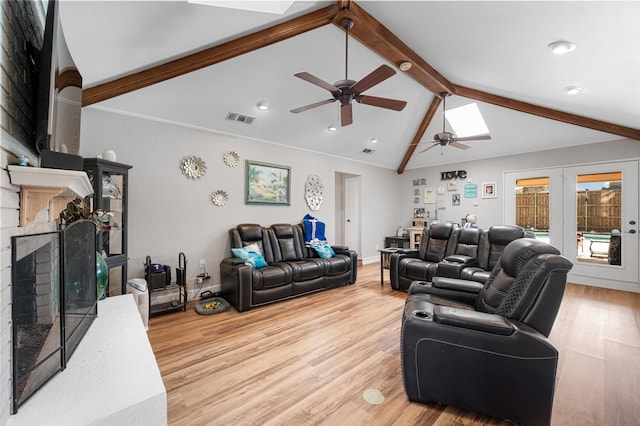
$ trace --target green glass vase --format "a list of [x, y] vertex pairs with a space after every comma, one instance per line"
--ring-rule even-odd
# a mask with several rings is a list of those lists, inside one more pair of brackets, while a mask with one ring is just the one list
[[97, 295], [97, 299], [100, 300], [104, 299], [106, 296], [106, 292], [108, 285], [109, 277], [109, 273], [107, 265], [105, 260], [98, 251], [96, 253], [96, 273]]

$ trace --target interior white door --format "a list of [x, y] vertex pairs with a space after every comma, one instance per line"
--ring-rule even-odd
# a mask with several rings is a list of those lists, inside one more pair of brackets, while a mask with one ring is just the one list
[[348, 178], [344, 180], [344, 205], [345, 211], [344, 219], [345, 221], [344, 226], [345, 238], [344, 236], [345, 245], [361, 254], [360, 245], [360, 177], [355, 178]]
[[[623, 289], [637, 289], [639, 273], [638, 236], [638, 161], [630, 161], [571, 167], [564, 168], [564, 247], [563, 254], [573, 262], [574, 266], [570, 273], [570, 279], [587, 284]], [[617, 243], [619, 238], [620, 252], [612, 256], [611, 245]], [[609, 189], [610, 195], [603, 193], [602, 188]]]

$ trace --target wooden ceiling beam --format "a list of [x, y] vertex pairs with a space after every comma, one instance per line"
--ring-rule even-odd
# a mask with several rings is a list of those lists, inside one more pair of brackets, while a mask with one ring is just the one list
[[439, 105], [440, 101], [439, 95], [446, 92], [497, 105], [506, 108], [566, 123], [635, 139], [640, 139], [640, 130], [618, 125], [523, 102], [456, 85], [449, 81], [376, 19], [353, 1], [348, 9], [341, 9], [332, 22], [341, 28], [342, 19], [349, 18], [355, 23], [349, 34], [354, 38], [389, 62], [398, 67], [405, 61], [410, 62], [413, 66], [405, 73], [433, 93], [437, 95], [424, 118], [397, 171], [400, 175], [405, 169], [429, 123], [435, 113], [432, 109], [435, 102]]
[[59, 92], [62, 92], [63, 88], [70, 87], [82, 88], [82, 77], [77, 69], [73, 68], [67, 68], [56, 76], [57, 80], [56, 83], [56, 87]]
[[435, 96], [425, 115], [419, 127], [417, 132], [408, 148], [408, 149], [397, 171], [398, 174], [402, 174], [417, 147], [425, 132], [428, 126], [437, 112], [442, 100], [439, 96]]
[[375, 18], [359, 6], [356, 2], [352, 2], [349, 8], [341, 9], [332, 22], [342, 29], [341, 23], [346, 17], [354, 22], [353, 28], [349, 30], [349, 35], [390, 63], [399, 68], [401, 63], [409, 62], [413, 65], [405, 73], [434, 94], [452, 93], [453, 85], [443, 76], [394, 34]]
[[352, 0], [338, 0], [335, 4], [256, 32], [204, 50], [98, 85], [83, 90], [83, 107], [121, 95], [179, 76], [183, 75], [256, 50], [323, 26], [332, 22], [342, 29], [341, 22], [347, 17], [355, 23], [349, 34], [365, 46], [399, 68], [403, 62], [409, 62], [413, 65], [405, 73], [436, 95], [423, 120], [398, 169], [399, 175], [403, 172], [441, 102], [440, 94], [444, 93], [453, 94], [493, 104], [502, 107], [608, 133], [640, 140], [640, 130], [535, 105], [453, 84], [430, 65], [394, 34]]
[[353, 4], [353, 0], [338, 0], [338, 10], [349, 9], [350, 9], [352, 4]]
[[179, 76], [198, 70], [296, 36], [331, 23], [336, 14], [340, 11], [339, 2], [332, 5], [273, 26], [268, 28], [192, 54], [104, 83], [83, 90], [83, 100], [82, 105], [86, 106], [137, 90]]
[[492, 94], [478, 90], [456, 85], [453, 85], [453, 94], [461, 96], [529, 114], [591, 129], [634, 139], [640, 140], [640, 129], [631, 128], [578, 115], [536, 105]]

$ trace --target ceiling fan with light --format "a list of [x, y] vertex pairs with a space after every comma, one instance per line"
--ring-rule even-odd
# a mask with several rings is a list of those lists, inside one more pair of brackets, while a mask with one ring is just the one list
[[446, 131], [445, 112], [446, 114], [446, 98], [449, 94], [445, 92], [441, 94], [443, 101], [443, 109], [442, 113], [443, 131], [434, 135], [434, 140], [430, 142], [432, 144], [419, 152], [421, 153], [438, 146], [444, 147], [449, 145], [459, 149], [469, 149], [471, 146], [460, 142], [463, 141], [491, 140], [491, 136], [488, 134], [484, 134], [465, 137], [457, 137], [454, 133]]
[[406, 101], [363, 95], [363, 92], [387, 79], [397, 73], [392, 68], [386, 65], [382, 65], [359, 81], [348, 80], [348, 45], [349, 31], [353, 26], [353, 22], [349, 19], [345, 19], [340, 23], [346, 33], [345, 64], [345, 79], [331, 84], [320, 79], [307, 72], [302, 72], [295, 74], [295, 76], [329, 91], [333, 97], [328, 99], [290, 110], [293, 113], [298, 113], [330, 103], [340, 101], [340, 108], [341, 126], [346, 126], [353, 123], [352, 108], [352, 101], [373, 106], [399, 111], [403, 110], [407, 103]]

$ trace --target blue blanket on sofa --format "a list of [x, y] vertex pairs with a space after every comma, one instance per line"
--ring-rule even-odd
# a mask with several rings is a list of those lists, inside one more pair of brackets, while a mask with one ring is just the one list
[[316, 245], [322, 244], [326, 244], [327, 242], [325, 235], [325, 224], [314, 217], [308, 214], [303, 218], [303, 222], [305, 230], [305, 243], [307, 247], [312, 247]]

